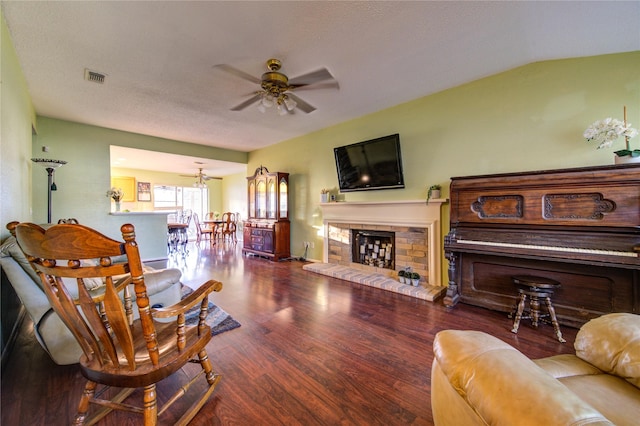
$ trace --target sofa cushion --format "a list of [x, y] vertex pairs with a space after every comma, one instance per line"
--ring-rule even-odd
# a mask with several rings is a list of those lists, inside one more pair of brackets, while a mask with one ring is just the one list
[[[9, 256], [13, 258], [34, 281], [40, 289], [44, 291], [41, 281], [34, 269], [29, 263], [27, 259], [14, 236], [9, 236], [0, 247], [0, 256], [5, 257]], [[91, 291], [102, 287], [104, 283], [101, 278], [88, 278], [83, 280], [87, 289]], [[67, 288], [72, 288], [76, 287], [76, 283], [75, 279], [67, 278], [62, 278]], [[97, 262], [92, 260], [84, 260], [81, 262], [85, 265], [90, 264], [97, 265]]]
[[18, 244], [16, 238], [13, 236], [9, 236], [2, 244], [0, 247], [0, 257], [12, 257], [22, 268], [34, 281], [42, 290], [42, 285], [34, 269], [32, 268]]
[[619, 425], [632, 424], [629, 419], [640, 419], [640, 390], [624, 379], [613, 375], [603, 374], [596, 375], [579, 375], [561, 378], [558, 380], [584, 401], [589, 404], [601, 413], [615, 425]]
[[572, 354], [562, 354], [539, 359], [533, 360], [534, 363], [545, 370], [550, 375], [557, 379], [574, 376], [594, 375], [603, 373], [600, 369]]
[[640, 389], [640, 315], [625, 313], [615, 313], [601, 316], [590, 321], [582, 326], [575, 339], [574, 347], [578, 357], [592, 364], [607, 373], [622, 377]]

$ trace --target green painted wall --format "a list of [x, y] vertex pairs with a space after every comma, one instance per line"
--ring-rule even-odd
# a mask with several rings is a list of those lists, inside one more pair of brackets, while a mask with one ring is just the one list
[[0, 146], [0, 241], [9, 235], [5, 227], [6, 223], [16, 219], [22, 221], [31, 219], [31, 177], [32, 129], [36, 122], [35, 113], [30, 98], [27, 85], [17, 58], [1, 8], [0, 11]]
[[[333, 154], [334, 147], [394, 133], [400, 133], [406, 188], [398, 190], [383, 190], [340, 194], [340, 198], [347, 201], [368, 201], [426, 199], [427, 187], [433, 184], [443, 184], [443, 197], [448, 196], [449, 177], [493, 173], [614, 164], [613, 151], [623, 147], [622, 139], [609, 150], [597, 150], [582, 138], [583, 129], [596, 120], [611, 116], [622, 119], [623, 105], [627, 105], [629, 121], [638, 127], [640, 123], [640, 52], [533, 63], [403, 104], [250, 153], [248, 170], [253, 170], [262, 163], [272, 171], [290, 172], [292, 219], [291, 245], [294, 256], [302, 254], [302, 240], [315, 241], [315, 249], [310, 250], [309, 258], [322, 259], [322, 219], [319, 202], [321, 188], [328, 188], [337, 194], [337, 179]], [[444, 210], [442, 236], [448, 232], [448, 206]], [[631, 142], [636, 147], [640, 147], [640, 137]], [[274, 117], [286, 120], [296, 117]]]
[[[38, 117], [38, 134], [33, 143], [33, 152], [40, 152], [43, 145], [50, 148], [44, 157], [65, 160], [69, 163], [56, 170], [55, 179], [58, 190], [52, 194], [52, 221], [56, 221], [60, 218], [74, 217], [82, 223], [95, 228], [113, 238], [120, 238], [119, 226], [126, 220], [136, 225], [137, 233], [143, 259], [158, 259], [166, 256], [166, 249], [161, 239], [164, 235], [141, 219], [135, 216], [109, 215], [112, 201], [106, 197], [106, 192], [110, 187], [110, 146], [115, 145], [154, 150], [221, 160], [243, 162], [248, 157], [246, 153], [231, 151], [157, 138], [44, 117]], [[33, 220], [37, 222], [46, 222], [47, 202], [47, 179], [45, 170], [33, 168]], [[175, 183], [193, 184], [192, 179], [175, 176]]]

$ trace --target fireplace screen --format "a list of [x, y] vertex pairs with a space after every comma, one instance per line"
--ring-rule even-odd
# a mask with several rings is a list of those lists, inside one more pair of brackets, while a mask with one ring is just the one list
[[395, 269], [394, 243], [395, 233], [393, 232], [362, 230], [352, 230], [352, 262], [376, 267], [390, 269]]

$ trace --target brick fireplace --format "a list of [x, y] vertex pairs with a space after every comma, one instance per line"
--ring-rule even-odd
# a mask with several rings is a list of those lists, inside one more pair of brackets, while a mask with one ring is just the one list
[[[440, 234], [441, 218], [441, 205], [447, 200], [432, 200], [427, 205], [424, 200], [375, 202], [338, 202], [321, 204], [324, 229], [324, 249], [323, 262], [341, 265], [360, 270], [374, 272], [393, 277], [397, 276], [397, 271], [409, 267], [421, 275], [421, 285], [440, 286], [442, 281], [441, 274], [441, 259], [442, 243]], [[393, 246], [395, 257], [393, 270], [358, 263], [353, 259], [352, 242], [352, 230], [362, 230], [388, 232], [395, 234]]]

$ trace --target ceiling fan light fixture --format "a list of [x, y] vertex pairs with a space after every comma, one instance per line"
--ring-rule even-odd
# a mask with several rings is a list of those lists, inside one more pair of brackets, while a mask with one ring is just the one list
[[264, 107], [270, 107], [274, 105], [274, 97], [273, 95], [269, 93], [265, 93], [262, 98], [261, 102]]
[[278, 114], [282, 116], [288, 114], [288, 110], [284, 104], [280, 102], [278, 102], [277, 109]]
[[286, 107], [289, 111], [291, 111], [295, 109], [297, 105], [297, 102], [289, 97], [289, 96], [284, 95], [283, 97], [284, 99], [283, 101]]
[[278, 107], [283, 104], [284, 113], [277, 107], [278, 114], [285, 115], [297, 108], [308, 114], [317, 109], [303, 100], [291, 94], [292, 98], [287, 95], [288, 91], [293, 90], [331, 88], [338, 89], [339, 85], [328, 70], [324, 68], [299, 76], [290, 80], [287, 76], [279, 71], [282, 65], [280, 60], [270, 58], [267, 62], [267, 72], [263, 73], [260, 79], [226, 64], [216, 65], [219, 69], [249, 81], [260, 85], [260, 89], [252, 94], [250, 98], [232, 108], [231, 111], [240, 111], [257, 102], [257, 109], [264, 113], [266, 109], [274, 106]]

